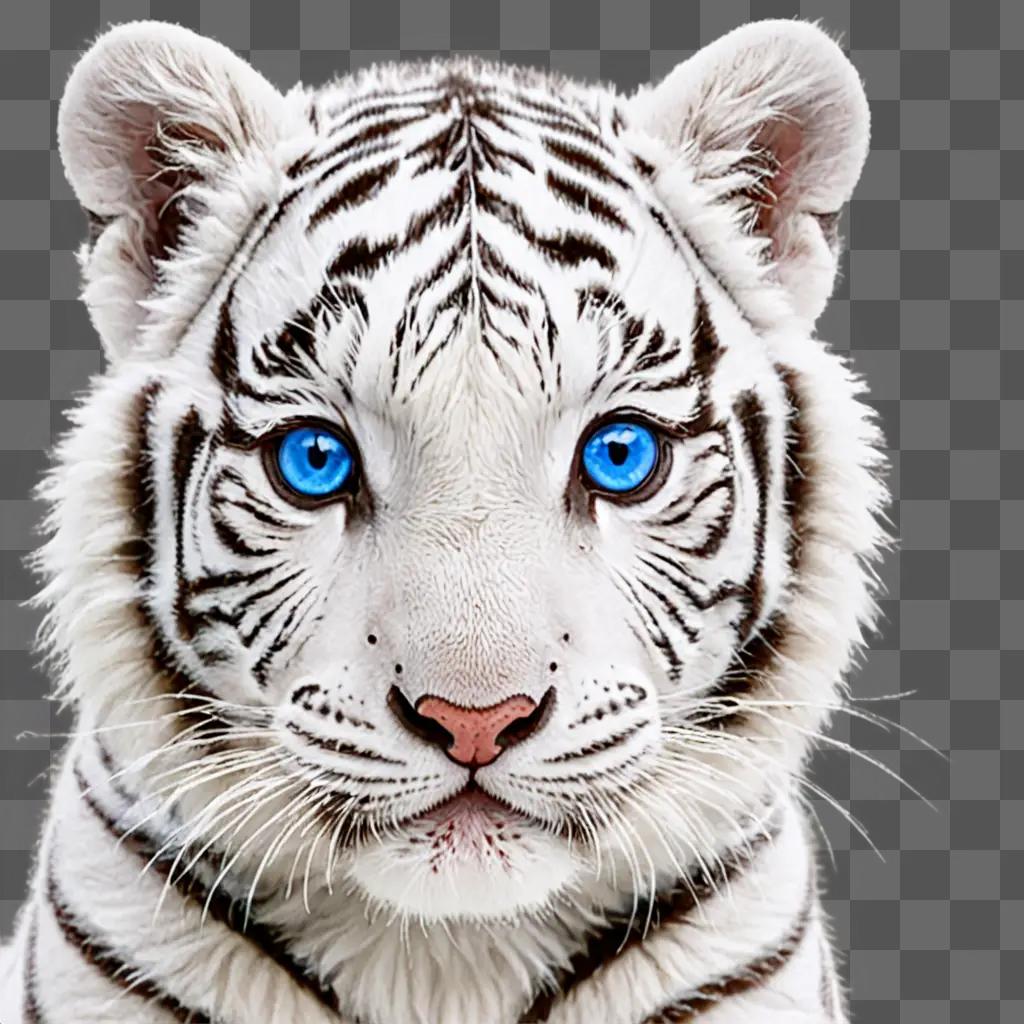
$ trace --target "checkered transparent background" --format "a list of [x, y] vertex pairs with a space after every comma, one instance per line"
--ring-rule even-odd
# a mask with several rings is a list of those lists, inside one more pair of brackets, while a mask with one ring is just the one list
[[866, 373], [890, 443], [901, 551], [886, 562], [886, 622], [854, 680], [862, 698], [915, 690], [899, 703], [870, 704], [949, 753], [948, 763], [905, 737], [858, 721], [841, 723], [835, 733], [904, 777], [936, 805], [933, 811], [877, 768], [838, 752], [819, 757], [817, 780], [864, 824], [884, 860], [823, 800], [815, 801], [835, 851], [829, 903], [851, 974], [855, 1020], [867, 1024], [967, 1021], [977, 1024], [1024, 1021], [1024, 548], [1024, 1], [1017, 0], [556, 0], [58, 0], [28, 3], [0, 0], [0, 541], [0, 933], [7, 933], [20, 900], [44, 802], [45, 774], [59, 740], [16, 738], [61, 727], [43, 696], [47, 686], [27, 652], [37, 618], [19, 604], [32, 590], [22, 562], [39, 510], [26, 498], [71, 399], [101, 362], [95, 335], [78, 301], [74, 251], [85, 225], [62, 175], [52, 132], [57, 102], [74, 56], [103, 25], [142, 16], [178, 21], [222, 39], [280, 85], [313, 81], [379, 60], [468, 51], [630, 86], [662, 75], [693, 50], [743, 21], [776, 15], [819, 19], [842, 39], [866, 81], [873, 117], [872, 153], [844, 226], [849, 246], [842, 282], [819, 328]]

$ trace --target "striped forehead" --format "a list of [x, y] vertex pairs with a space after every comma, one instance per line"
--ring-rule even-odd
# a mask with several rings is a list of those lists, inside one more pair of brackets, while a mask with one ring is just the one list
[[436, 68], [433, 79], [407, 81], [392, 91], [370, 90], [352, 97], [330, 89], [315, 96], [316, 143], [287, 170], [287, 187], [235, 292], [240, 334], [257, 352], [253, 366], [295, 368], [294, 354], [276, 359], [275, 340], [293, 347], [288, 322], [309, 325], [322, 369], [371, 404], [411, 398], [432, 378], [457, 386], [459, 375], [472, 374], [478, 390], [502, 382], [499, 390], [545, 400], [570, 384], [562, 365], [565, 346], [572, 346], [574, 365], [597, 367], [599, 326], [591, 316], [580, 322], [580, 295], [596, 288], [630, 293], [641, 311], [662, 305], [666, 316], [686, 316], [687, 271], [648, 209], [651, 191], [640, 164], [620, 142], [621, 121], [611, 94], [597, 92], [561, 97], [510, 76], [472, 77], [449, 68]]

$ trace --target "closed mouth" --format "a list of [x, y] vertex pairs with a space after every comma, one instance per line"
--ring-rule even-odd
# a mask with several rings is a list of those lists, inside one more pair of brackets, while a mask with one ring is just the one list
[[406, 826], [430, 817], [443, 817], [449, 812], [454, 812], [463, 807], [487, 811], [495, 811], [512, 817], [519, 822], [540, 822], [516, 808], [509, 803], [483, 789], [471, 776], [463, 787], [453, 794], [399, 821], [398, 826]]

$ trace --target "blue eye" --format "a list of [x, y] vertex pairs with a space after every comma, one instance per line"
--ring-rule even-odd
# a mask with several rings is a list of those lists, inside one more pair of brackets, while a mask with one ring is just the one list
[[635, 490], [649, 478], [658, 460], [658, 440], [652, 431], [641, 425], [629, 422], [612, 422], [598, 428], [586, 441], [582, 454], [582, 466], [590, 481], [599, 488], [608, 492], [623, 493]]
[[281, 478], [288, 487], [298, 495], [313, 498], [326, 498], [339, 493], [350, 479], [354, 470], [354, 459], [349, 447], [337, 436], [328, 430], [317, 427], [299, 427], [286, 433], [279, 443], [276, 459]]

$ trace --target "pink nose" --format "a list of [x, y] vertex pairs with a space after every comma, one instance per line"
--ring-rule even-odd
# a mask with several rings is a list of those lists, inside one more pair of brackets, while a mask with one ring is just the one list
[[444, 750], [452, 760], [469, 767], [481, 767], [494, 761], [508, 744], [500, 735], [512, 726], [520, 726], [513, 731], [515, 742], [521, 741], [539, 725], [540, 716], [535, 714], [538, 708], [537, 702], [526, 696], [520, 694], [488, 707], [462, 707], [439, 697], [429, 696], [421, 699], [415, 708], [418, 715], [434, 722], [451, 737]]

